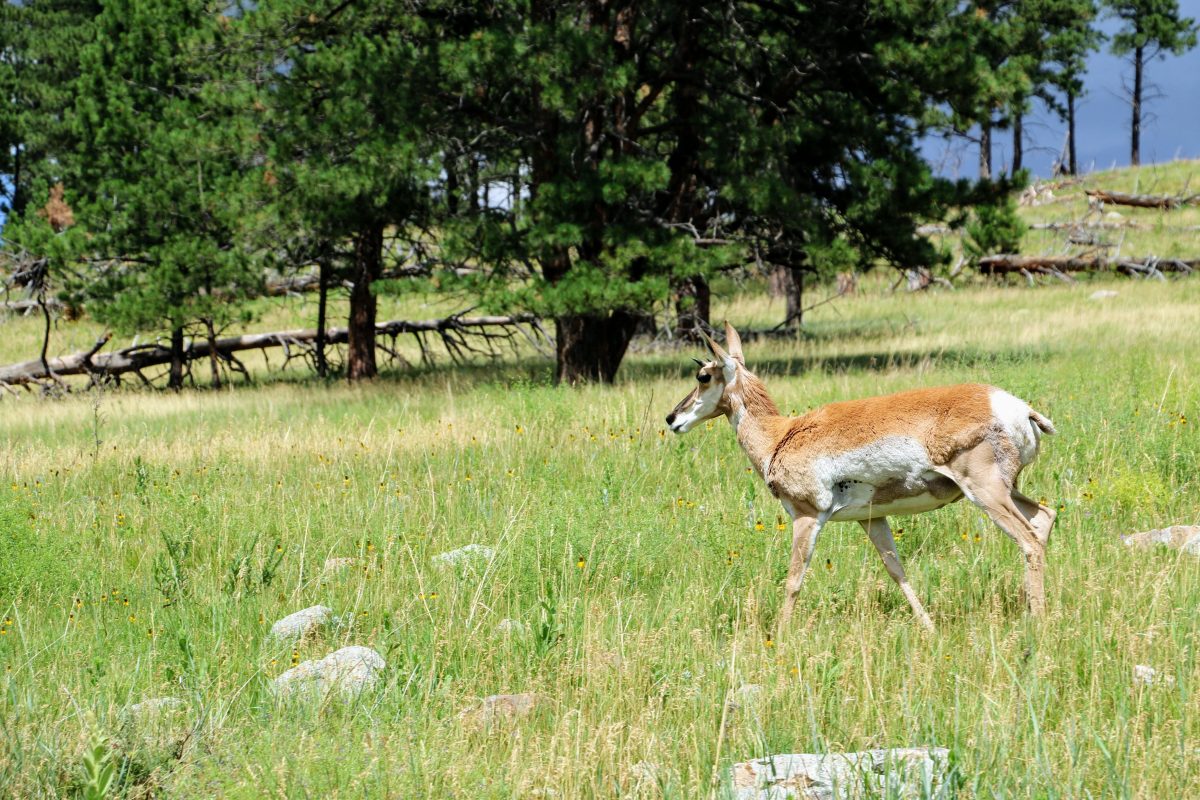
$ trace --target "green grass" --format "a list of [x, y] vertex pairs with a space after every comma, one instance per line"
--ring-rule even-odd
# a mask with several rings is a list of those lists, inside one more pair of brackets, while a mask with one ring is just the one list
[[[699, 797], [714, 794], [713, 769], [765, 753], [936, 744], [952, 749], [962, 797], [1180, 797], [1200, 795], [1199, 561], [1167, 552], [1128, 552], [1118, 534], [1199, 519], [1198, 282], [1112, 282], [1118, 297], [1092, 302], [1093, 286], [1009, 287], [892, 296], [874, 289], [816, 310], [803, 337], [747, 343], [747, 357], [785, 410], [918, 386], [979, 379], [1023, 396], [1059, 426], [1022, 486], [1062, 508], [1048, 554], [1046, 619], [1024, 615], [1018, 550], [967, 503], [893, 522], [909, 576], [940, 630], [925, 638], [857, 524], [831, 524], [823, 535], [788, 638], [769, 642], [789, 555], [777, 504], [748, 468], [724, 420], [680, 438], [662, 434], [661, 418], [690, 388], [689, 351], [635, 353], [615, 387], [553, 389], [545, 361], [393, 374], [360, 389], [301, 381], [176, 396], [128, 391], [51, 402], [0, 400], [0, 618], [0, 785], [2, 797], [77, 797], [114, 764], [118, 792], [131, 796], [456, 797]], [[384, 684], [352, 704], [277, 704], [266, 686], [295, 656], [264, 636], [274, 619], [321, 602], [354, 623], [301, 645], [297, 657], [314, 658], [347, 643], [374, 646], [389, 662]], [[499, 730], [470, 730], [457, 716], [481, 695], [531, 691], [546, 701], [533, 716]], [[147, 737], [122, 714], [127, 705], [164, 694], [187, 701], [181, 724]], [[441, 572], [431, 556], [473, 541], [496, 548], [498, 557], [479, 574]], [[718, 307], [713, 316], [755, 326], [780, 318], [780, 306], [751, 293]], [[762, 713], [741, 716], [719, 737], [726, 694], [745, 682], [763, 685]], [[1146, 663], [1175, 679], [1174, 686], [1133, 686], [1132, 666]], [[493, 631], [507, 617], [542, 632], [506, 640]], [[324, 560], [357, 556], [360, 567], [322, 578]], [[636, 784], [634, 764], [656, 764], [662, 785]]]

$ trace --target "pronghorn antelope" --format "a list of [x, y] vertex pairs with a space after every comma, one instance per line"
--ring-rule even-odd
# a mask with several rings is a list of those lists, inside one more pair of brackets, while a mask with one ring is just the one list
[[1017, 476], [1037, 455], [1041, 435], [1055, 433], [1052, 423], [1023, 401], [998, 388], [976, 384], [914, 390], [881, 397], [833, 403], [796, 418], [782, 416], [760, 380], [746, 368], [738, 333], [726, 322], [726, 350], [705, 335], [715, 360], [698, 363], [697, 385], [665, 419], [672, 432], [685, 433], [701, 421], [725, 414], [750, 462], [793, 520], [792, 551], [779, 623], [781, 634], [791, 615], [821, 528], [829, 521], [859, 521], [921, 623], [931, 631], [934, 624], [906, 579], [886, 516], [927, 512], [965, 497], [980, 507], [1021, 549], [1025, 558], [1024, 590], [1031, 613], [1040, 614], [1045, 606], [1043, 578], [1045, 548], [1056, 516], [1053, 510], [1024, 496], [1016, 488]]

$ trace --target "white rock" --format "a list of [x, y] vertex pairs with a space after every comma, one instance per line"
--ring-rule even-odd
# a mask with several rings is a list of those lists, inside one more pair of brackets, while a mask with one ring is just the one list
[[1177, 525], [1166, 528], [1146, 531], [1125, 536], [1121, 539], [1129, 547], [1144, 548], [1156, 545], [1161, 545], [1175, 549], [1187, 554], [1200, 556], [1200, 525]]
[[655, 786], [660, 785], [661, 781], [660, 775], [661, 771], [657, 764], [643, 760], [633, 764], [630, 769], [630, 777], [636, 786]]
[[1097, 290], [1090, 295], [1090, 299], [1095, 300], [1102, 300], [1118, 296], [1118, 292], [1113, 290]]
[[738, 763], [733, 766], [732, 776], [736, 800], [846, 800], [863, 797], [915, 798], [926, 796], [925, 787], [937, 792], [947, 773], [949, 751], [945, 748], [922, 747], [825, 754], [787, 754]]
[[762, 685], [750, 683], [741, 685], [731, 693], [727, 704], [730, 711], [736, 711], [742, 708], [752, 708], [756, 706], [761, 702], [764, 691]]
[[489, 561], [495, 556], [495, 549], [475, 543], [471, 543], [462, 547], [436, 555], [431, 560], [436, 564], [450, 567], [461, 566], [470, 566]]
[[276, 690], [283, 697], [299, 691], [305, 691], [320, 695], [336, 691], [345, 696], [352, 696], [372, 687], [378, 682], [386, 664], [382, 656], [371, 648], [360, 646], [349, 646], [336, 651], [319, 660], [306, 661], [276, 677], [272, 683]]
[[293, 613], [274, 623], [270, 632], [271, 637], [279, 639], [292, 639], [301, 638], [332, 621], [332, 610], [327, 607], [318, 605]]
[[1174, 685], [1175, 681], [1174, 676], [1164, 675], [1159, 675], [1157, 670], [1147, 665], [1135, 665], [1133, 668], [1133, 683], [1147, 686], [1160, 685], [1169, 687]]
[[1115, 221], [1121, 221], [1124, 217], [1119, 212], [1111, 211], [1105, 214], [1105, 219]]
[[352, 566], [357, 560], [352, 557], [331, 557], [326, 559], [323, 566], [323, 574], [328, 575], [334, 574], [342, 571], [348, 567]]
[[182, 710], [186, 707], [186, 703], [178, 698], [170, 697], [158, 697], [148, 699], [128, 707], [126, 714], [131, 717], [144, 717], [161, 714], [165, 712]]
[[495, 627], [494, 632], [498, 635], [506, 638], [511, 637], [525, 637], [529, 632], [529, 627], [523, 622], [516, 619], [506, 618], [499, 621]]

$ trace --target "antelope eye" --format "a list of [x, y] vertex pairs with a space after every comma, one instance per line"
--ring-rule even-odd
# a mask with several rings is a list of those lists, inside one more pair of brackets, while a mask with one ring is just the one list
[[701, 383], [707, 383], [711, 380], [712, 376], [708, 374], [704, 373], [698, 373], [697, 380]]

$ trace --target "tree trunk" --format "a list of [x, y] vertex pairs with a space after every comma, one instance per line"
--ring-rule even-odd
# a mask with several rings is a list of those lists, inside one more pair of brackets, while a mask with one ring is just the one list
[[776, 265], [769, 278], [769, 293], [775, 296], [781, 296], [785, 298], [786, 306], [785, 318], [781, 327], [799, 327], [802, 323], [803, 295], [803, 268], [785, 265]]
[[219, 350], [217, 346], [217, 338], [212, 319], [205, 319], [204, 322], [206, 329], [208, 342], [210, 350], [209, 354], [212, 379], [212, 389], [221, 389], [221, 380], [219, 366]]
[[14, 149], [13, 162], [12, 187], [13, 192], [10, 210], [11, 216], [20, 216], [23, 212], [27, 203], [27, 197], [21, 185], [25, 179], [22, 173], [22, 147], [18, 144]]
[[572, 385], [583, 382], [612, 382], [638, 324], [637, 315], [617, 310], [608, 315], [569, 315], [556, 318], [556, 382]]
[[347, 379], [353, 381], [375, 378], [378, 373], [375, 342], [376, 299], [372, 290], [372, 283], [379, 278], [382, 269], [383, 225], [378, 223], [369, 223], [358, 235], [355, 242], [355, 257], [354, 280], [350, 295], [349, 338], [347, 353]]
[[328, 257], [322, 256], [318, 263], [319, 279], [317, 334], [315, 342], [315, 363], [318, 376], [324, 379], [328, 376], [328, 363], [326, 354], [327, 323], [326, 318], [327, 306], [329, 262]]
[[981, 124], [980, 152], [979, 153], [979, 176], [981, 180], [987, 180], [991, 178], [992, 172], [991, 168], [992, 162], [992, 128], [990, 119]]
[[170, 364], [168, 388], [177, 392], [182, 389], [185, 363], [183, 327], [175, 327], [171, 333]]
[[477, 213], [480, 209], [480, 189], [479, 182], [480, 172], [478, 158], [472, 153], [468, 158], [467, 178], [468, 182], [467, 190], [468, 208], [469, 212], [473, 214]]
[[677, 285], [675, 294], [676, 316], [676, 336], [689, 341], [701, 341], [700, 332], [710, 330], [711, 289], [706, 279], [701, 274], [685, 279]]
[[1023, 166], [1023, 116], [1020, 112], [1014, 115], [1012, 132], [1013, 136], [1012, 145], [1013, 149], [1011, 173], [1015, 176], [1017, 172], [1021, 170]]
[[1134, 66], [1134, 86], [1131, 107], [1132, 111], [1131, 130], [1131, 165], [1136, 166], [1140, 165], [1140, 129], [1142, 94], [1143, 90], [1144, 48], [1140, 46], [1135, 49]]
[[445, 187], [447, 212], [452, 217], [457, 216], [459, 209], [460, 182], [457, 167], [452, 156], [445, 158], [443, 167], [446, 174], [446, 182]]
[[1068, 129], [1068, 152], [1069, 174], [1074, 175], [1078, 175], [1077, 153], [1076, 146], [1075, 94], [1073, 90], [1068, 90], [1067, 95]]

